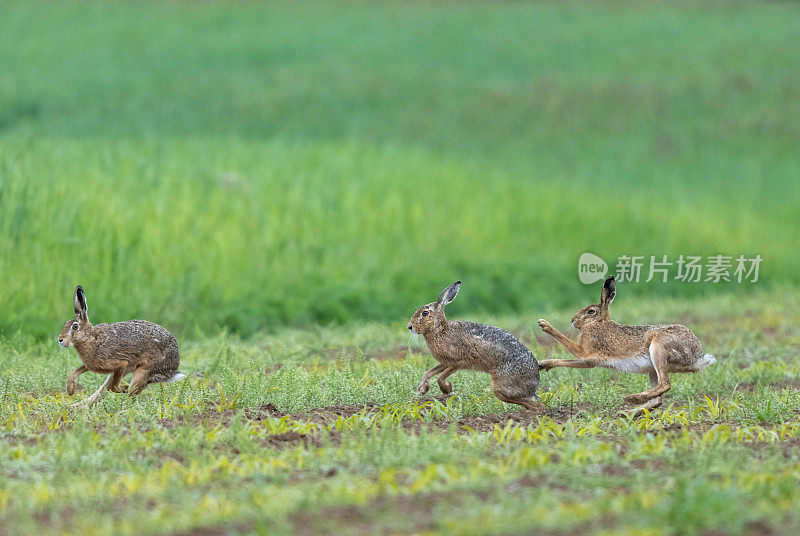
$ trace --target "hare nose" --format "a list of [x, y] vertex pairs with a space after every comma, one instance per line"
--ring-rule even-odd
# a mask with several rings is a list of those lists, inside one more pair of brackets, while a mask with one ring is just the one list
[[407, 326], [409, 330], [413, 330], [413, 328], [411, 324], [407, 324], [409, 325]]
[[63, 338], [59, 338], [58, 341], [59, 342], [63, 342]]

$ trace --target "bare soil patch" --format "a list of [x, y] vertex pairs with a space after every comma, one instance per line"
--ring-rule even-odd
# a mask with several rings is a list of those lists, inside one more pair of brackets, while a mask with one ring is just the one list
[[[492, 431], [496, 425], [504, 426], [510, 421], [515, 425], [525, 426], [537, 423], [543, 417], [548, 417], [561, 424], [580, 412], [594, 410], [594, 406], [583, 402], [570, 407], [546, 408], [537, 411], [523, 410], [498, 414], [489, 414], [464, 417], [455, 421], [438, 418], [431, 422], [415, 421], [406, 421], [401, 425], [406, 429], [419, 433], [423, 428], [427, 430], [446, 430], [455, 424], [459, 433], [480, 432]], [[229, 426], [239, 413], [248, 421], [261, 422], [271, 418], [281, 418], [287, 416], [294, 421], [311, 422], [327, 426], [341, 417], [347, 418], [362, 412], [369, 414], [377, 412], [381, 406], [372, 402], [361, 404], [337, 405], [311, 409], [305, 412], [290, 413], [282, 411], [269, 402], [257, 408], [234, 409], [221, 412], [209, 412], [190, 416], [193, 425], [216, 425]], [[285, 433], [271, 436], [265, 441], [266, 447], [283, 448], [301, 442], [306, 446], [310, 443], [320, 445], [320, 438], [315, 434], [306, 434], [294, 432]], [[158, 421], [160, 426], [167, 428], [184, 425], [188, 420], [184, 415]], [[435, 397], [420, 398], [421, 402], [437, 401], [443, 404], [447, 402], [449, 395], [440, 395]]]
[[341, 534], [342, 527], [347, 527], [346, 532], [351, 535], [411, 534], [434, 530], [437, 525], [436, 511], [439, 506], [461, 504], [469, 497], [481, 497], [480, 492], [445, 492], [393, 497], [380, 497], [364, 505], [355, 505], [351, 504], [324, 508], [313, 512], [305, 511], [291, 516], [291, 521], [294, 526], [294, 534], [300, 536], [316, 536], [326, 534]]
[[467, 426], [478, 432], [492, 431], [496, 425], [505, 426], [510, 420], [515, 425], [521, 425], [525, 426], [538, 423], [542, 417], [548, 417], [560, 424], [564, 423], [569, 419], [582, 411], [587, 411], [595, 409], [591, 404], [585, 403], [579, 403], [571, 407], [551, 408], [546, 408], [536, 411], [527, 410], [497, 414], [490, 414], [466, 417], [462, 418], [457, 421], [460, 429]]
[[197, 527], [184, 531], [172, 533], [172, 536], [226, 536], [230, 534], [247, 533], [251, 529], [251, 525], [241, 523], [228, 526]]
[[[442, 513], [465, 506], [475, 500], [485, 503], [495, 500], [491, 493], [481, 490], [463, 490], [392, 497], [381, 497], [362, 505], [351, 504], [324, 508], [314, 511], [302, 511], [289, 517], [294, 527], [294, 534], [300, 536], [315, 536], [339, 534], [360, 535], [415, 534], [434, 532], [441, 528], [438, 522]], [[613, 526], [613, 519], [605, 516], [596, 521], [584, 523], [564, 530], [538, 529], [530, 533], [545, 536], [559, 536], [588, 533], [599, 525], [607, 528]], [[549, 480], [526, 476], [507, 483], [504, 487], [507, 493], [523, 493], [525, 488], [546, 487], [569, 493], [569, 487], [555, 485]]]

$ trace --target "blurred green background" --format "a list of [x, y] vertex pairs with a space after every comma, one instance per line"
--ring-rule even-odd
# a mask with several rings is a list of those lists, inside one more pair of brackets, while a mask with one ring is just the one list
[[800, 21], [795, 4], [778, 2], [576, 3], [199, 3], [5, 2], [0, 25], [0, 332], [54, 336], [70, 314], [73, 285], [84, 284], [93, 322], [145, 317], [183, 334], [216, 333], [225, 329], [244, 335], [286, 324], [359, 322], [370, 318], [400, 323], [454, 279], [465, 280], [457, 314], [530, 312], [555, 307], [578, 308], [599, 293], [577, 281], [577, 256], [588, 250], [612, 262], [618, 255], [762, 255], [758, 284], [629, 283], [623, 296], [693, 296], [723, 293], [797, 292], [800, 242]]

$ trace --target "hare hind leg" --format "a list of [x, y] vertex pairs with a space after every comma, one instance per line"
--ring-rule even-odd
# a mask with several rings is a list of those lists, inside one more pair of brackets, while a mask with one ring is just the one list
[[631, 403], [640, 404], [660, 396], [667, 392], [671, 387], [670, 381], [667, 373], [668, 367], [668, 351], [656, 340], [652, 340], [649, 350], [657, 385], [653, 385], [653, 375], [651, 372], [651, 388], [647, 391], [626, 396], [625, 400]]
[[[658, 396], [647, 401], [643, 404], [630, 411], [630, 412], [634, 418], [638, 418], [644, 414], [644, 410], [651, 410], [658, 407], [662, 404], [662, 396]], [[649, 375], [651, 389], [657, 388], [658, 383], [658, 377], [656, 372], [650, 372]], [[628, 416], [629, 412], [622, 411], [619, 416]]]
[[134, 370], [128, 389], [129, 395], [133, 397], [141, 392], [148, 384], [150, 373], [150, 369], [141, 367]]
[[532, 397], [535, 396], [536, 386], [530, 387], [523, 377], [506, 377], [495, 375], [493, 377], [493, 390], [496, 397], [503, 402], [519, 405], [530, 411], [540, 411], [546, 407], [541, 402], [532, 400]]
[[452, 383], [445, 379], [459, 369], [456, 367], [450, 366], [441, 373], [437, 379], [437, 382], [443, 394], [448, 394], [452, 393]]

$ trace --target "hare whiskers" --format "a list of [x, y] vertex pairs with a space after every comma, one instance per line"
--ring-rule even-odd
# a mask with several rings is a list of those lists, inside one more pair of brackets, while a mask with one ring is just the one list
[[420, 338], [419, 334], [412, 332], [410, 332], [409, 337], [408, 347], [417, 347], [421, 346], [420, 343]]

